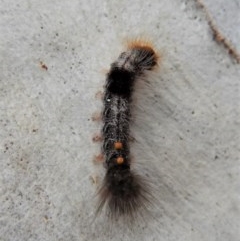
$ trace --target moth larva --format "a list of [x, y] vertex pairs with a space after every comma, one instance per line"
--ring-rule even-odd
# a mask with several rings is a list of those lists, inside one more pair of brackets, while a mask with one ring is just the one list
[[140, 78], [145, 75], [145, 71], [153, 69], [157, 64], [158, 60], [158, 56], [149, 43], [141, 41], [134, 41], [128, 45], [127, 50], [121, 54], [115, 62], [111, 64], [111, 67], [106, 79], [104, 98], [103, 123], [104, 123], [102, 131], [103, 139], [103, 144], [102, 149], [105, 160], [106, 174], [102, 185], [99, 191], [100, 199], [97, 211], [98, 212], [106, 205], [111, 217], [116, 217], [124, 215], [133, 216], [140, 207], [145, 207], [150, 198], [150, 194], [147, 182], [140, 176], [131, 170], [130, 146], [129, 144], [132, 95], [135, 82]]

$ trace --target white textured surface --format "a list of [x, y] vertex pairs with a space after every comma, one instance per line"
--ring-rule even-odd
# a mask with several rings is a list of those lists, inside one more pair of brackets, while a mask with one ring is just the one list
[[[0, 151], [1, 168], [0, 173], [0, 240], [8, 241], [31, 240], [37, 241], [42, 240], [131, 240], [238, 241], [240, 236], [240, 166], [239, 162], [240, 152], [240, 106], [240, 67], [228, 56], [226, 51], [212, 40], [212, 35], [201, 9], [197, 8], [194, 1], [163, 0], [143, 1], [106, 1], [88, 0], [55, 1], [0, 0]], [[156, 175], [153, 179], [158, 189], [159, 206], [153, 210], [155, 216], [146, 223], [139, 222], [132, 230], [113, 226], [111, 232], [106, 228], [103, 215], [95, 224], [89, 225], [94, 209], [94, 194], [97, 186], [91, 181], [91, 176], [101, 175], [104, 171], [102, 166], [97, 166], [92, 162], [93, 156], [99, 152], [99, 145], [92, 143], [92, 135], [100, 130], [101, 125], [90, 121], [93, 112], [101, 110], [101, 102], [95, 98], [95, 93], [103, 88], [104, 76], [100, 71], [108, 66], [120, 54], [122, 38], [140, 35], [150, 36], [162, 55], [162, 63], [159, 73], [152, 78], [149, 85], [142, 83], [141, 88], [137, 89], [137, 97], [133, 130], [136, 140], [132, 152], [136, 160], [148, 166], [147, 172]], [[239, 21], [240, 5], [239, 1], [213, 1], [207, 0], [206, 5], [224, 34], [231, 39], [235, 47], [239, 49]], [[49, 67], [47, 71], [40, 67], [41, 60]]]

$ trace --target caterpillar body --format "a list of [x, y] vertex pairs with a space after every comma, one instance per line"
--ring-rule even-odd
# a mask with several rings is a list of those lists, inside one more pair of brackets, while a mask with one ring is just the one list
[[136, 41], [129, 44], [125, 52], [121, 53], [117, 60], [112, 64], [109, 73], [107, 74], [104, 97], [103, 124], [102, 132], [103, 140], [102, 151], [104, 155], [106, 171], [105, 177], [102, 185], [99, 191], [100, 200], [98, 205], [97, 212], [100, 212], [105, 205], [111, 217], [128, 216], [134, 216], [140, 207], [144, 208], [149, 201], [149, 190], [148, 185], [144, 178], [140, 176], [131, 170], [131, 166], [130, 147], [129, 143], [130, 139], [130, 131], [132, 95], [134, 88], [135, 82], [145, 74], [145, 71], [152, 70], [157, 64], [158, 60], [158, 56], [149, 43], [140, 41]]

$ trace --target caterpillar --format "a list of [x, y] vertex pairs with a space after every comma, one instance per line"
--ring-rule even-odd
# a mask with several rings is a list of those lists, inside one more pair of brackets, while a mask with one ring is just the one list
[[130, 216], [132, 217], [138, 212], [139, 208], [145, 208], [148, 202], [151, 202], [149, 187], [145, 179], [136, 173], [131, 168], [130, 145], [130, 127], [131, 119], [132, 97], [136, 81], [141, 77], [145, 76], [145, 72], [151, 70], [158, 65], [158, 55], [150, 44], [147, 42], [137, 40], [128, 44], [126, 51], [122, 52], [116, 61], [111, 64], [111, 68], [107, 75], [103, 100], [104, 106], [102, 115], [103, 123], [102, 134], [103, 138], [102, 153], [104, 154], [106, 173], [102, 185], [99, 190], [99, 201], [97, 209], [98, 214], [106, 204], [110, 217]]

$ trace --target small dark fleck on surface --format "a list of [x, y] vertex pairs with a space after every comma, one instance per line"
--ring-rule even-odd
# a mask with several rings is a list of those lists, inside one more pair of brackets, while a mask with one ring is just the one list
[[46, 70], [47, 72], [48, 68], [46, 64], [44, 64], [41, 60], [40, 62], [41, 68]]

